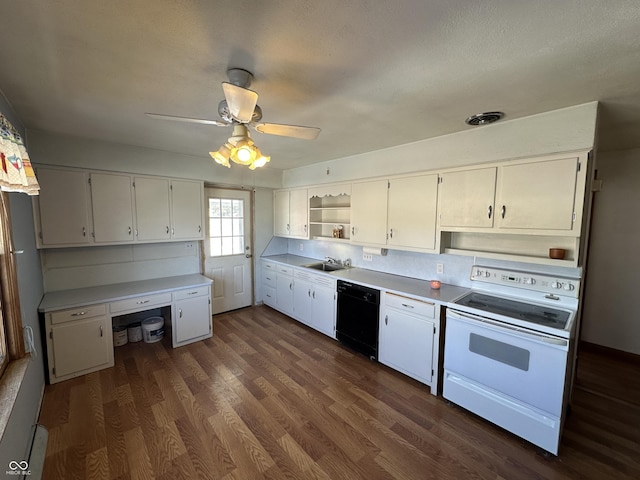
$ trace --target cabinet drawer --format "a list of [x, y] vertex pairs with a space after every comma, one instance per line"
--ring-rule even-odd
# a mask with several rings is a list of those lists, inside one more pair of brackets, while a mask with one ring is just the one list
[[60, 311], [54, 312], [50, 314], [51, 322], [53, 324], [58, 324], [70, 321], [74, 321], [98, 316], [106, 314], [106, 304], [96, 304], [98, 305], [93, 305]]
[[263, 267], [265, 270], [266, 271], [275, 271], [276, 267], [277, 266], [273, 263], [264, 261], [263, 263]]
[[208, 286], [199, 286], [194, 288], [185, 289], [173, 292], [174, 300], [182, 300], [184, 299], [208, 295], [210, 290]]
[[130, 310], [144, 310], [151, 306], [160, 305], [167, 305], [171, 303], [171, 295], [170, 291], [165, 293], [154, 294], [136, 297], [110, 303], [110, 312], [115, 313]]
[[276, 272], [274, 271], [268, 271], [268, 270], [262, 272], [263, 285], [268, 286], [274, 288], [276, 287]]
[[276, 268], [276, 271], [278, 274], [293, 275], [293, 268], [285, 265], [277, 264], [275, 268]]
[[272, 287], [266, 287], [265, 285], [264, 289], [263, 298], [264, 305], [265, 304], [271, 307], [275, 308], [276, 304], [276, 289]]
[[435, 318], [435, 304], [387, 292], [385, 295], [386, 306], [427, 318]]

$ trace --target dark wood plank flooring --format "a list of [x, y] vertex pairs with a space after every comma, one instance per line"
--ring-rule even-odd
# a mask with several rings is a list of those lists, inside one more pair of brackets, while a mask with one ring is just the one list
[[213, 339], [176, 349], [169, 348], [168, 339], [156, 344], [135, 343], [116, 348], [116, 367], [46, 387], [40, 421], [50, 431], [43, 478], [48, 479], [359, 479], [640, 479], [640, 391], [637, 364], [622, 361], [611, 365], [598, 351], [581, 353], [576, 386], [558, 457], [546, 457], [538, 448], [431, 394], [425, 386], [363, 356], [263, 305], [215, 316]]

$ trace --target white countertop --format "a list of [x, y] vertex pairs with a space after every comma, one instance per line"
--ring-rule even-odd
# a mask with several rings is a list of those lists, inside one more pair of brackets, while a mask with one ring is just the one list
[[38, 308], [38, 312], [47, 312], [79, 307], [99, 303], [106, 303], [152, 293], [160, 293], [179, 289], [211, 284], [213, 280], [199, 274], [177, 276], [129, 282], [100, 286], [51, 292], [44, 295]]
[[[439, 290], [430, 289], [429, 281], [380, 272], [356, 267], [350, 267], [345, 269], [331, 272], [323, 272], [315, 270], [309, 270], [315, 273], [331, 276], [337, 279], [351, 282], [394, 293], [407, 295], [440, 304], [446, 304], [458, 298], [468, 292], [468, 288], [451, 285], [442, 283]], [[262, 259], [297, 267], [312, 263], [318, 263], [320, 260], [289, 254], [264, 256]]]

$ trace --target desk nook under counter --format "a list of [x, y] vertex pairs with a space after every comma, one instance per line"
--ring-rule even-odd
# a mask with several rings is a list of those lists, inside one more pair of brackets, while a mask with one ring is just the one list
[[114, 366], [113, 325], [125, 326], [129, 319], [133, 322], [142, 317], [158, 316], [164, 318], [164, 329], [174, 348], [211, 337], [213, 333], [211, 295], [212, 280], [201, 275], [187, 275], [46, 293], [39, 307], [46, 351], [48, 379], [49, 383], [55, 383]]

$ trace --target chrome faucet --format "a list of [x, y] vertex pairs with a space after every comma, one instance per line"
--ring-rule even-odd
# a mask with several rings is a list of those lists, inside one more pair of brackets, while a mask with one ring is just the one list
[[326, 256], [325, 259], [328, 264], [339, 264], [340, 262], [340, 261], [332, 257], [328, 256]]

